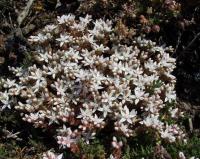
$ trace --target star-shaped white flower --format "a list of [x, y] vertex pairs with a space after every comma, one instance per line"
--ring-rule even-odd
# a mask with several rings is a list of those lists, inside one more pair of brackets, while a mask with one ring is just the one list
[[62, 47], [64, 43], [67, 43], [73, 40], [73, 37], [69, 35], [65, 34], [60, 34], [60, 38], [55, 39], [60, 42], [60, 47]]
[[135, 121], [133, 120], [136, 119], [137, 115], [137, 114], [136, 110], [132, 109], [133, 110], [129, 111], [128, 107], [125, 105], [123, 109], [121, 109], [120, 114], [120, 119], [119, 123], [127, 122], [131, 124]]

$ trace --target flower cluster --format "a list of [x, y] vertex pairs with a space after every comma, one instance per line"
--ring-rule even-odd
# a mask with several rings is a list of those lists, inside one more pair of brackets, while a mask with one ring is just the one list
[[[168, 120], [177, 115], [173, 114], [172, 116], [167, 108], [171, 106], [170, 111], [175, 109], [173, 105], [176, 99], [176, 95], [174, 89], [176, 79], [171, 73], [175, 66], [175, 59], [170, 57], [168, 53], [173, 49], [169, 47], [158, 46], [153, 42], [142, 37], [135, 38], [130, 46], [124, 45], [120, 43], [113, 27], [112, 21], [100, 19], [93, 21], [89, 15], [78, 19], [73, 15], [69, 14], [58, 17], [56, 24], [48, 25], [37, 35], [30, 37], [29, 41], [34, 45], [36, 49], [34, 53], [34, 64], [26, 69], [19, 67], [16, 68], [12, 67], [8, 68], [13, 72], [15, 79], [10, 79], [2, 80], [3, 86], [0, 100], [2, 109], [13, 107], [21, 112], [23, 120], [33, 124], [36, 127], [46, 128], [54, 126], [57, 133], [57, 138], [58, 144], [62, 147], [67, 147], [73, 149], [77, 149], [77, 143], [81, 139], [87, 143], [94, 138], [98, 131], [103, 129], [109, 125], [109, 129], [115, 133], [115, 136], [120, 135], [127, 137], [133, 136], [139, 131], [144, 131], [152, 128], [160, 137], [172, 142], [184, 136], [183, 132], [177, 125], [168, 123]], [[122, 145], [122, 143], [118, 144], [115, 139], [113, 142], [114, 147]]]

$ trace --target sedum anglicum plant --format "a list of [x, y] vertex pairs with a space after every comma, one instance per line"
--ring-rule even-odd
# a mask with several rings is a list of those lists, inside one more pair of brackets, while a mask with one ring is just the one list
[[58, 144], [64, 148], [69, 148], [73, 150], [78, 150], [78, 143], [80, 139], [87, 143], [95, 138], [96, 134], [107, 126], [113, 134], [113, 148], [123, 146], [122, 142], [117, 143], [115, 136], [123, 136], [128, 138], [136, 135], [141, 132], [154, 132], [156, 138], [159, 140], [163, 139], [169, 142], [173, 142], [184, 137], [183, 131], [178, 126], [172, 119], [178, 116], [179, 112], [175, 106], [176, 95], [174, 89], [176, 79], [171, 73], [175, 66], [175, 59], [170, 57], [168, 52], [173, 51], [171, 47], [158, 46], [153, 42], [142, 37], [136, 37], [130, 46], [121, 44], [113, 26], [112, 21], [100, 19], [93, 21], [89, 15], [75, 19], [75, 15], [70, 14], [57, 17], [57, 24], [48, 25], [39, 33], [29, 38], [30, 43], [35, 46], [33, 65], [27, 68], [17, 67], [10, 67], [10, 71], [14, 74], [13, 78], [2, 80], [2, 89], [0, 94], [1, 108], [2, 110], [7, 108], [16, 109], [21, 113], [23, 119], [37, 127], [45, 129], [54, 126]]

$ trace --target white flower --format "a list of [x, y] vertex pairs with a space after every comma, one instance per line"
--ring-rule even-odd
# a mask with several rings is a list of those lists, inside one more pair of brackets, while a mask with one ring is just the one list
[[114, 95], [114, 91], [112, 91], [108, 94], [107, 92], [103, 92], [102, 95], [102, 103], [107, 104], [109, 104], [111, 107], [114, 101], [115, 101], [117, 97]]
[[38, 60], [41, 61], [46, 61], [44, 62], [48, 63], [50, 58], [51, 60], [52, 58], [51, 54], [50, 56], [51, 52], [45, 52], [43, 53], [39, 53], [38, 52], [39, 56]]
[[135, 95], [133, 95], [135, 100], [135, 104], [136, 104], [140, 103], [138, 102], [144, 99], [145, 92], [140, 88], [138, 87], [137, 86], [134, 90]]
[[95, 27], [94, 28], [100, 31], [111, 32], [112, 30], [112, 21], [106, 20], [108, 21], [105, 21], [101, 19], [97, 20], [94, 22]]
[[95, 42], [94, 35], [92, 34], [85, 34], [87, 35], [83, 35], [82, 39], [84, 40], [82, 41], [86, 41], [92, 44], [96, 43]]
[[176, 109], [170, 109], [169, 111], [171, 115], [172, 118], [177, 118], [178, 108], [174, 108]]
[[8, 92], [0, 92], [0, 100], [3, 105], [1, 108], [2, 111], [3, 109], [7, 108], [11, 109], [11, 104], [10, 106], [11, 103], [10, 98]]
[[13, 80], [7, 79], [4, 84], [3, 86], [6, 88], [10, 88], [16, 85], [16, 80]]
[[100, 19], [98, 21], [97, 19], [94, 23], [95, 26], [94, 27], [92, 30], [89, 30], [89, 33], [97, 37], [101, 37], [102, 38], [104, 37], [106, 32], [111, 32], [112, 30], [112, 22], [108, 20], [105, 22], [104, 20]]
[[71, 14], [69, 14], [67, 15], [57, 16], [58, 23], [61, 24], [67, 23], [71, 22], [75, 20], [75, 16]]
[[130, 112], [127, 106], [125, 105], [123, 109], [121, 109], [120, 114], [120, 118], [119, 123], [127, 122], [131, 124], [133, 123], [137, 116], [137, 113], [133, 108]]
[[79, 18], [80, 22], [84, 27], [88, 25], [87, 24], [92, 20], [92, 17], [91, 16], [87, 14], [84, 18], [81, 17]]
[[104, 52], [108, 50], [109, 50], [109, 48], [104, 46], [103, 44], [98, 45], [98, 44], [95, 43], [91, 46], [93, 46], [93, 48], [95, 51]]
[[43, 35], [42, 33], [37, 34], [39, 35], [34, 36], [30, 36], [30, 38], [28, 40], [32, 42], [45, 42], [49, 37], [47, 35]]
[[43, 77], [43, 74], [41, 70], [40, 69], [36, 69], [36, 71], [34, 72], [29, 72], [32, 74], [28, 77], [31, 79], [37, 80], [36, 81], [34, 87], [33, 85], [34, 92], [36, 92], [40, 89], [38, 88], [45, 87], [47, 83], [46, 80], [46, 79], [47, 78]]
[[132, 94], [130, 89], [129, 88], [125, 88], [127, 89], [122, 91], [124, 92], [120, 92], [120, 94], [118, 98], [122, 100], [121, 102], [124, 104], [124, 103], [128, 102], [133, 103], [134, 95]]
[[43, 78], [43, 74], [41, 70], [40, 69], [36, 69], [33, 73], [33, 71], [29, 73], [32, 74], [28, 77], [31, 79], [37, 80], [41, 80]]
[[109, 105], [103, 104], [102, 107], [100, 107], [97, 109], [103, 113], [103, 114], [104, 119], [107, 115], [107, 114], [112, 112]]
[[80, 55], [79, 51], [76, 50], [72, 48], [70, 48], [70, 49], [64, 52], [64, 55], [65, 59], [71, 59], [78, 63], [78, 60], [81, 60], [82, 58]]
[[139, 123], [146, 125], [148, 127], [152, 127], [157, 129], [160, 130], [162, 129], [163, 123], [157, 118], [160, 116], [156, 115], [153, 115], [153, 114], [149, 116], [148, 116], [142, 121]]
[[72, 41], [73, 39], [73, 37], [69, 35], [65, 34], [60, 34], [60, 38], [55, 39], [60, 42], [60, 47], [62, 47], [64, 43], [68, 43]]
[[149, 59], [144, 65], [146, 69], [147, 69], [151, 72], [156, 73], [157, 72], [156, 69], [158, 68], [158, 64], [151, 59]]
[[48, 124], [50, 125], [54, 123], [60, 124], [59, 123], [59, 122], [57, 118], [57, 116], [55, 112], [51, 112], [51, 114], [45, 116], [49, 119], [49, 123]]
[[183, 152], [179, 152], [179, 159], [186, 159], [186, 158]]
[[161, 131], [160, 134], [161, 132], [161, 137], [165, 139], [167, 139], [171, 142], [173, 142], [177, 139], [176, 138], [173, 134], [174, 133], [169, 132], [167, 128], [165, 131]]
[[79, 20], [81, 22], [77, 23], [74, 23], [72, 27], [71, 25], [71, 28], [77, 29], [81, 31], [83, 31], [91, 20], [92, 20], [90, 15], [86, 15], [83, 19], [83, 17], [80, 17]]
[[76, 139], [71, 138], [71, 137], [69, 134], [67, 137], [59, 136], [57, 136], [58, 142], [57, 140], [58, 144], [59, 144], [63, 146], [65, 149], [66, 145], [69, 149], [71, 145], [71, 144], [76, 142]]
[[21, 90], [22, 90], [26, 87], [24, 86], [22, 86], [18, 84], [17, 85], [16, 83], [14, 87], [9, 89], [8, 93], [12, 96], [15, 95], [15, 96], [20, 94]]
[[93, 92], [96, 91], [101, 90], [99, 89], [103, 89], [103, 88], [100, 84], [93, 82], [91, 82], [89, 90]]
[[52, 32], [56, 27], [57, 29], [57, 26], [52, 24], [53, 25], [49, 25], [45, 26], [46, 27], [42, 30], [45, 32]]
[[49, 73], [48, 71], [47, 75], [52, 75], [53, 79], [55, 79], [56, 75], [58, 72], [58, 67], [53, 67], [55, 68], [48, 67]]
[[95, 113], [94, 117], [93, 115], [91, 119], [94, 123], [94, 125], [102, 124], [102, 123], [104, 119], [103, 118], [99, 118]]
[[[139, 87], [141, 89], [145, 89], [146, 80], [143, 75], [139, 75], [136, 79], [132, 81], [133, 84], [138, 87], [137, 89], [139, 90]], [[137, 91], [137, 90], [136, 89], [136, 91]]]
[[128, 129], [128, 125], [121, 123], [119, 127], [120, 131], [124, 133], [124, 136], [125, 134], [128, 138], [129, 136], [130, 129]]
[[176, 92], [174, 91], [167, 91], [165, 95], [166, 95], [165, 100], [165, 102], [171, 102], [175, 100], [176, 100]]
[[95, 111], [96, 110], [92, 109], [86, 108], [84, 111], [81, 107], [80, 110], [80, 115], [77, 116], [77, 118], [82, 118], [84, 120], [91, 120], [92, 118], [92, 116]]
[[91, 68], [90, 72], [92, 76], [92, 79], [96, 82], [94, 83], [101, 84], [102, 84], [102, 81], [106, 80], [106, 78], [101, 72], [96, 69], [94, 69], [92, 70]]
[[58, 81], [54, 82], [55, 83], [51, 85], [52, 87], [56, 89], [57, 93], [57, 95], [65, 96], [66, 95], [66, 91], [68, 87], [66, 87], [68, 86], [64, 84], [63, 81], [58, 79]]

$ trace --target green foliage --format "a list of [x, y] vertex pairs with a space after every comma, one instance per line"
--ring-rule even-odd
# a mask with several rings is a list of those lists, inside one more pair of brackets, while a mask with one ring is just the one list
[[155, 89], [161, 87], [162, 85], [162, 81], [158, 80], [154, 81], [153, 80], [153, 84], [148, 88], [148, 92], [151, 96], [153, 94]]
[[2, 145], [0, 145], [0, 158], [7, 158], [5, 157], [9, 154], [8, 153], [4, 146]]
[[23, 62], [19, 65], [24, 69], [25, 69], [32, 65], [33, 63], [33, 57], [32, 53], [29, 52], [27, 53], [28, 52], [24, 53], [24, 55]]
[[95, 140], [90, 143], [91, 144], [86, 144], [82, 141], [80, 140], [79, 144], [80, 148], [80, 152], [79, 157], [83, 156], [88, 159], [105, 159], [105, 149], [103, 145], [102, 144], [99, 140]]
[[136, 158], [141, 159], [143, 156], [145, 159], [152, 158], [153, 158], [153, 147], [152, 145], [146, 146], [144, 146], [140, 145], [142, 146], [131, 148], [129, 147], [131, 146], [127, 146], [125, 150], [124, 155], [123, 154], [122, 159], [138, 159]]
[[196, 135], [191, 136], [188, 140], [187, 143], [181, 143], [181, 142], [173, 144], [168, 144], [166, 147], [167, 151], [170, 153], [173, 158], [177, 158], [176, 157], [180, 151], [185, 153], [184, 154], [188, 157], [193, 157], [191, 156], [200, 157], [200, 137]]

